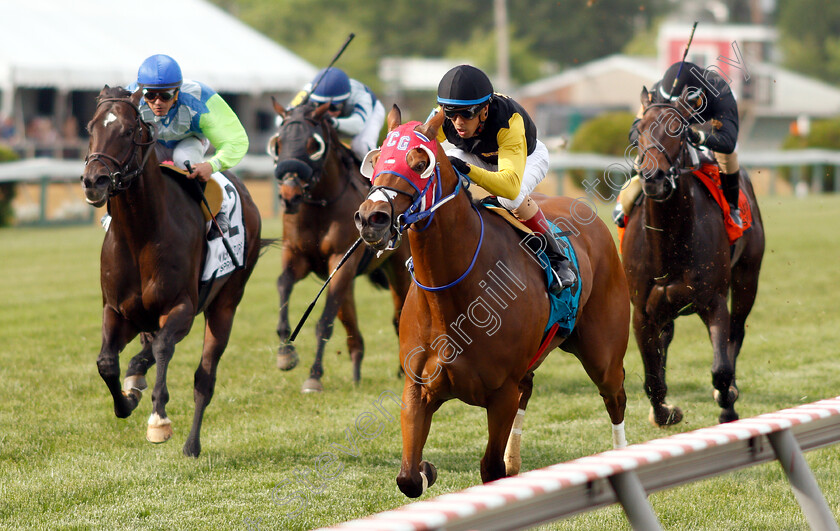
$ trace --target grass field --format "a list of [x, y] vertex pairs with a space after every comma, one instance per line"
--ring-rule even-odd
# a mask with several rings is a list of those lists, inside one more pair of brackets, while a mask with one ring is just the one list
[[[145, 441], [145, 427], [151, 405], [148, 392], [132, 417], [118, 420], [95, 363], [100, 346], [101, 303], [98, 256], [103, 233], [99, 227], [0, 229], [0, 529], [306, 529], [326, 525], [403, 505], [408, 501], [395, 487], [401, 452], [400, 426], [371, 404], [389, 390], [399, 395], [403, 384], [395, 377], [397, 341], [390, 324], [390, 297], [363, 279], [357, 285], [357, 298], [367, 350], [360, 387], [353, 387], [341, 326], [327, 346], [323, 395], [302, 395], [299, 391], [313, 357], [315, 315], [297, 340], [302, 365], [287, 374], [275, 369], [277, 302], [275, 283], [280, 267], [280, 251], [273, 249], [263, 256], [250, 282], [236, 320], [231, 341], [221, 363], [215, 397], [206, 414], [202, 436], [203, 452], [198, 459], [185, 458], [181, 452], [193, 413], [192, 379], [199, 358], [203, 318], [177, 349], [169, 370], [169, 414], [176, 432], [169, 443], [154, 446]], [[806, 198], [760, 198], [769, 239], [759, 292], [738, 366], [741, 418], [840, 395], [840, 307], [836, 290], [840, 247], [840, 196]], [[779, 465], [772, 463], [651, 495], [652, 506], [666, 529], [808, 529]], [[575, 358], [557, 350], [538, 372], [523, 435], [523, 471], [610, 449], [610, 429], [603, 403]], [[671, 402], [684, 408], [685, 422], [665, 431], [648, 425], [640, 356], [632, 340], [626, 356], [627, 433], [630, 444], [715, 424], [719, 411], [711, 399], [711, 348], [700, 320], [693, 316], [679, 319], [667, 371]], [[451, 401], [436, 414], [424, 455], [438, 467], [439, 479], [422, 500], [480, 483], [478, 464], [486, 443], [485, 411]], [[840, 447], [828, 447], [806, 455], [834, 514], [840, 517]], [[620, 507], [614, 506], [549, 525], [545, 529], [630, 529]], [[293, 295], [291, 317], [294, 325], [321, 285], [312, 277], [299, 285]], [[375, 413], [382, 424], [376, 437], [347, 442], [364, 412]], [[265, 220], [264, 237], [281, 236], [279, 219]], [[330, 450], [341, 456], [340, 462], [325, 463], [317, 457]], [[135, 341], [122, 356], [122, 368], [139, 347]], [[385, 399], [385, 409], [396, 416], [397, 406]], [[330, 478], [312, 473], [319, 466]]]

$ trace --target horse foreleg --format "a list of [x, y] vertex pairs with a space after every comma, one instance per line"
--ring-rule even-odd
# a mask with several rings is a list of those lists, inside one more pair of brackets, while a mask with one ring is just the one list
[[529, 371], [519, 383], [519, 403], [517, 412], [511, 428], [505, 450], [504, 458], [506, 475], [509, 476], [517, 475], [521, 468], [521, 439], [525, 413], [533, 388], [533, 381], [534, 375], [533, 371]]
[[184, 302], [175, 306], [167, 315], [162, 318], [162, 327], [157, 333], [152, 343], [152, 347], [157, 367], [155, 385], [152, 392], [153, 411], [149, 418], [146, 438], [153, 443], [161, 443], [167, 441], [172, 435], [171, 421], [167, 417], [165, 407], [169, 399], [169, 395], [166, 380], [168, 365], [174, 353], [175, 345], [187, 335], [192, 325], [194, 317], [194, 308], [190, 302]]
[[[398, 251], [383, 267], [389, 283], [394, 309], [393, 324], [398, 337], [399, 337], [399, 324], [402, 311], [411, 283], [410, 275], [407, 270], [402, 264], [395, 261], [397, 257], [401, 258], [403, 263], [411, 254], [407, 252], [401, 253]], [[405, 375], [402, 365], [398, 365], [397, 378], [403, 378]], [[403, 245], [409, 242], [405, 241]]]
[[490, 396], [486, 407], [488, 422], [488, 443], [480, 467], [482, 481], [485, 483], [506, 477], [506, 468], [504, 460], [506, 445], [518, 409], [520, 394], [518, 385], [507, 382]]
[[123, 392], [128, 393], [137, 394], [138, 401], [142, 397], [142, 393], [147, 389], [147, 385], [145, 377], [148, 370], [155, 362], [152, 350], [152, 342], [154, 338], [154, 334], [150, 333], [140, 333], [140, 339], [142, 347], [140, 352], [130, 360], [123, 383]]
[[436, 468], [430, 462], [421, 460], [423, 448], [427, 439], [433, 414], [439, 407], [441, 403], [432, 403], [422, 400], [421, 386], [406, 378], [406, 385], [402, 396], [404, 407], [401, 412], [402, 452], [401, 468], [396, 480], [398, 487], [403, 494], [411, 498], [417, 498], [436, 482], [437, 475]]
[[708, 330], [714, 353], [714, 358], [712, 368], [712, 381], [714, 389], [713, 395], [715, 400], [722, 409], [719, 419], [720, 423], [738, 420], [739, 416], [734, 408], [734, 404], [738, 397], [738, 389], [734, 386], [735, 380], [735, 368], [734, 359], [729, 352], [730, 317], [725, 297], [718, 297], [709, 307], [708, 311], [699, 314]]
[[338, 317], [346, 330], [348, 351], [353, 364], [353, 378], [354, 384], [358, 385], [360, 381], [360, 373], [361, 365], [364, 355], [364, 342], [358, 326], [358, 321], [353, 291], [353, 285], [351, 284], [348, 289], [338, 313]]
[[[733, 371], [737, 374], [737, 359], [741, 349], [745, 335], [745, 323], [748, 316], [751, 311], [756, 298], [758, 286], [758, 272], [760, 268], [761, 256], [745, 256], [734, 267], [731, 274], [731, 299], [730, 328], [728, 348], [728, 354], [733, 364]], [[733, 380], [733, 386], [737, 391], [737, 383]]]
[[652, 323], [638, 308], [633, 311], [633, 321], [634, 333], [642, 359], [645, 371], [644, 388], [651, 404], [649, 421], [656, 426], [662, 427], [679, 423], [683, 419], [683, 414], [680, 408], [666, 403], [667, 388], [665, 373], [667, 354], [666, 346], [670, 341], [669, 337], [673, 332], [673, 328], [666, 326], [659, 330]]
[[[236, 305], [235, 303], [221, 308], [214, 305], [208, 308], [205, 313], [205, 330], [202, 357], [194, 376], [194, 394], [195, 410], [191, 429], [183, 448], [183, 453], [189, 457], [198, 457], [201, 451], [200, 434], [204, 411], [211, 401], [215, 388], [217, 368], [221, 357], [227, 345], [232, 327]], [[216, 299], [221, 303], [222, 299]]]
[[277, 368], [283, 370], [290, 370], [296, 367], [299, 361], [299, 357], [293, 344], [289, 342], [291, 331], [288, 314], [288, 309], [290, 297], [294, 284], [306, 276], [310, 272], [305, 260], [295, 258], [291, 251], [284, 250], [284, 269], [277, 281], [277, 287], [280, 308], [279, 313], [279, 321], [276, 329], [280, 342], [277, 358]]
[[106, 306], [103, 311], [102, 338], [101, 350], [97, 359], [98, 372], [108, 388], [113, 398], [115, 415], [120, 418], [127, 418], [138, 405], [141, 393], [134, 391], [124, 392], [120, 384], [119, 354], [124, 348], [137, 334], [136, 329], [126, 320], [110, 307]]
[[[358, 260], [349, 260], [336, 274], [328, 287], [325, 305], [322, 313], [316, 325], [316, 354], [314, 362], [310, 369], [310, 377], [303, 383], [302, 392], [320, 392], [324, 389], [320, 380], [324, 373], [323, 364], [323, 356], [326, 344], [331, 337], [334, 329], [334, 322], [340, 308], [343, 303], [352, 283]], [[330, 266], [333, 270], [341, 257], [330, 260]]]

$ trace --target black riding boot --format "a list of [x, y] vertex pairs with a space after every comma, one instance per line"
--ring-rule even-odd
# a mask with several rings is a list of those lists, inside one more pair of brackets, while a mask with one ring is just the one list
[[212, 223], [210, 228], [207, 234], [207, 240], [210, 241], [222, 236], [222, 233], [228, 232], [230, 223], [228, 217], [224, 212], [220, 211], [215, 217], [217, 223], [222, 232], [220, 233], [218, 229], [216, 228], [216, 224]]
[[730, 208], [730, 216], [733, 222], [739, 227], [743, 226], [738, 203], [740, 187], [739, 186], [739, 172], [728, 174], [721, 173], [722, 186], [725, 198]]

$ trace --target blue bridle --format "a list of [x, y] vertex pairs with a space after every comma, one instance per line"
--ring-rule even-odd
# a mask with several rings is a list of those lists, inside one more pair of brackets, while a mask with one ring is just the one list
[[[373, 186], [369, 192], [368, 197], [376, 191], [384, 190], [407, 195], [412, 198], [412, 203], [406, 211], [395, 218], [393, 202], [390, 195], [383, 192], [391, 207], [392, 230], [396, 235], [396, 242], [388, 249], [393, 249], [398, 246], [404, 230], [419, 221], [427, 219], [426, 225], [421, 229], [410, 228], [418, 232], [422, 232], [430, 226], [436, 210], [457, 196], [461, 190], [463, 178], [465, 188], [469, 182], [468, 177], [455, 170], [458, 178], [456, 186], [453, 192], [445, 197], [441, 198], [440, 173], [440, 164], [435, 164], [434, 177], [428, 179], [427, 183], [422, 190], [411, 180], [401, 173], [390, 170], [384, 170], [374, 175], [373, 181], [381, 174], [393, 174], [410, 184], [416, 190], [414, 194], [386, 186]], [[455, 280], [443, 286], [426, 286], [415, 279], [413, 260], [411, 256], [406, 262], [406, 266], [415, 284], [423, 290], [434, 292], [445, 290], [458, 284], [470, 273], [474, 266], [483, 242], [484, 232], [484, 221], [477, 208], [471, 203], [472, 208], [477, 214], [481, 223], [479, 241], [473, 257], [470, 264], [465, 272]], [[434, 181], [436, 183], [432, 205], [422, 211], [422, 201]]]

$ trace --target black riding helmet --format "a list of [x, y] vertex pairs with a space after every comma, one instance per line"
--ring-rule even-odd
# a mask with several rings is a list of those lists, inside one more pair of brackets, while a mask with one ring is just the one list
[[[667, 69], [660, 84], [659, 91], [659, 96], [666, 100], [673, 101], [680, 97], [685, 86], [689, 86], [688, 100], [694, 100], [702, 94], [704, 83], [696, 76], [702, 76], [703, 69], [691, 62], [676, 62]], [[676, 86], [674, 84], [676, 78]]]
[[482, 106], [489, 102], [493, 93], [493, 87], [487, 75], [479, 69], [469, 65], [459, 65], [448, 71], [440, 81], [437, 94], [437, 103], [446, 108], [464, 108], [476, 106]]

